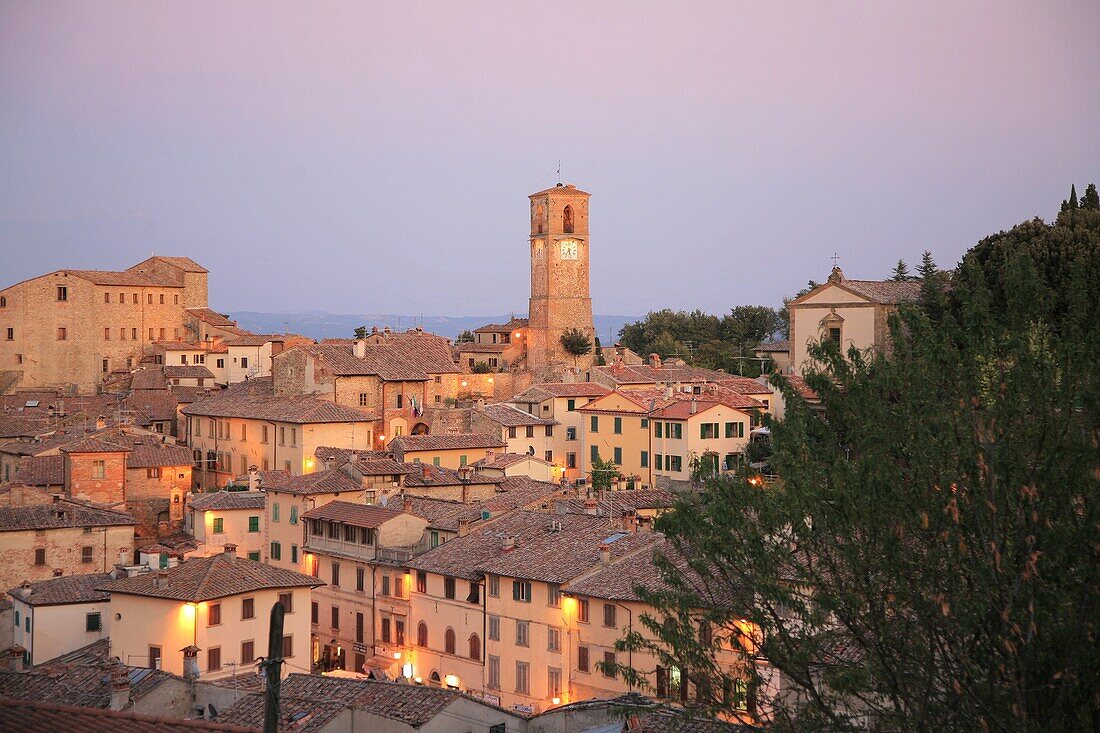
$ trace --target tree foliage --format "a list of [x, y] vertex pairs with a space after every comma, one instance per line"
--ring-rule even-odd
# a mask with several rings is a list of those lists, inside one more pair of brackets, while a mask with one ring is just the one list
[[624, 326], [620, 332], [620, 343], [641, 355], [656, 353], [663, 358], [680, 357], [697, 366], [737, 373], [744, 369], [746, 374], [756, 376], [759, 368], [750, 360], [742, 364], [740, 356], [752, 357], [752, 352], [759, 344], [780, 332], [782, 325], [779, 314], [775, 309], [764, 306], [736, 306], [725, 316], [720, 317], [697, 310], [690, 312], [667, 309], [649, 313], [645, 319]]
[[473, 332], [469, 330], [463, 330], [458, 336], [455, 343], [473, 343], [475, 340], [475, 336]]
[[590, 471], [589, 476], [591, 486], [595, 489], [610, 489], [612, 486], [612, 480], [619, 475], [619, 466], [610, 460], [604, 460], [597, 456], [590, 461]]
[[[1097, 437], [1100, 425], [1100, 211], [1078, 209], [1049, 225], [1032, 221], [982, 241], [958, 264], [942, 311], [933, 316], [920, 307], [907, 307], [891, 318], [892, 357], [844, 353], [827, 340], [812, 349], [827, 373], [807, 376], [825, 410], [811, 409], [785, 384], [785, 420], [770, 422], [773, 452], [768, 461], [782, 480], [769, 488], [755, 487], [746, 476], [717, 480], [657, 522], [692, 571], [670, 561], [659, 564], [668, 586], [636, 590], [657, 610], [638, 619], [646, 633], [629, 633], [619, 648], [653, 650], [665, 664], [679, 666], [703, 691], [728, 688], [730, 680], [715, 662], [714, 645], [701, 642], [698, 627], [704, 621], [726, 645], [748, 644], [738, 623], [748, 619], [759, 632], [757, 653], [769, 663], [753, 672], [752, 685], [762, 699], [780, 676], [786, 696], [770, 710], [773, 730], [842, 731], [872, 724], [887, 731], [1008, 731], [1095, 730], [1100, 719], [1100, 657], [1095, 651], [1100, 619], [1100, 483], [1097, 472]], [[729, 709], [729, 704], [718, 694], [702, 696], [709, 709]]]
[[910, 273], [908, 266], [903, 259], [899, 259], [892, 273], [891, 280], [898, 282], [910, 281], [916, 278]]
[[358, 340], [366, 339], [368, 334], [368, 329], [366, 325], [362, 325], [355, 328], [353, 334], [355, 339]]
[[583, 356], [591, 352], [592, 348], [592, 340], [585, 332], [577, 328], [572, 328], [565, 331], [561, 337], [561, 343], [564, 350], [575, 357]]

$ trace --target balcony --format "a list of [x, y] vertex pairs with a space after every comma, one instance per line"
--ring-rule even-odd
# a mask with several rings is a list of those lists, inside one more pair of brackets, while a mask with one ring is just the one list
[[378, 550], [375, 545], [324, 537], [319, 535], [309, 535], [306, 540], [304, 550], [320, 554], [335, 555], [351, 559], [363, 561], [375, 561]]

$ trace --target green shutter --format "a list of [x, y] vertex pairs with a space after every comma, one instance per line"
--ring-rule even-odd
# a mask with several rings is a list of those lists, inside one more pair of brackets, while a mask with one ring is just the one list
[[617, 416], [614, 419], [614, 433], [618, 434], [622, 434], [622, 418]]
[[567, 402], [567, 411], [574, 411], [576, 402], [575, 399], [568, 399]]
[[622, 449], [619, 447], [615, 447], [613, 450], [613, 462], [617, 465], [622, 465]]
[[644, 468], [648, 467], [649, 461], [649, 456], [648, 451], [642, 450], [640, 456], [640, 467]]
[[599, 431], [599, 420], [598, 416], [594, 415], [590, 419], [590, 431], [594, 433]]
[[298, 520], [298, 508], [295, 506], [291, 506], [290, 513], [290, 524], [297, 524]]
[[591, 461], [595, 461], [599, 460], [599, 451], [598, 446], [594, 445], [591, 448]]
[[654, 433], [656, 438], [663, 438], [663, 423], [659, 421], [654, 421]]
[[663, 454], [655, 454], [655, 466], [658, 471], [663, 470]]

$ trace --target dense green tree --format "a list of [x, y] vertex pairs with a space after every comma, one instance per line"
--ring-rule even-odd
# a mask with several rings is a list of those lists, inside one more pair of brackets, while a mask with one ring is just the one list
[[1091, 210], [1100, 210], [1100, 194], [1095, 183], [1090, 183], [1087, 187], [1084, 195], [1081, 200], [1080, 208]]
[[[1096, 730], [1100, 722], [1100, 656], [1095, 653], [1100, 617], [1100, 497], [1096, 437], [1100, 432], [1100, 279], [1100, 211], [1096, 223], [1028, 222], [983, 241], [964, 257], [953, 279], [949, 306], [934, 320], [922, 307], [904, 307], [890, 320], [893, 356], [842, 353], [828, 340], [813, 347], [824, 371], [807, 376], [824, 409], [811, 409], [785, 384], [785, 420], [772, 422], [772, 465], [780, 483], [760, 489], [748, 475], [715, 481], [658, 520], [678, 561], [658, 560], [666, 585], [635, 590], [654, 607], [620, 643], [621, 650], [649, 649], [701, 689], [702, 706], [727, 711], [732, 703], [720, 693], [737, 685], [715, 663], [715, 644], [750, 645], [739, 624], [748, 619], [758, 631], [756, 652], [782, 679], [791, 696], [777, 701], [771, 731], [836, 731], [858, 729], [870, 715], [878, 731], [1005, 731]], [[622, 670], [632, 681], [653, 670]], [[761, 692], [768, 678], [752, 678], [752, 687]]]
[[595, 360], [595, 365], [600, 366], [606, 365], [606, 360], [603, 353], [602, 345], [598, 336], [594, 338]]
[[354, 331], [354, 338], [358, 340], [366, 339], [368, 334], [368, 329], [366, 325], [362, 325], [355, 328]]
[[592, 351], [592, 340], [585, 332], [577, 328], [572, 328], [565, 331], [561, 337], [561, 343], [564, 350], [575, 358], [586, 355]]
[[893, 271], [891, 279], [898, 282], [910, 281], [914, 278], [909, 271], [908, 266], [903, 259], [899, 259]]
[[473, 332], [469, 330], [463, 330], [456, 339], [456, 343], [471, 343], [475, 341], [475, 336]]
[[476, 361], [471, 368], [471, 373], [478, 374], [485, 374], [490, 373], [493, 371], [488, 362], [484, 361]]
[[738, 370], [739, 357], [743, 354], [751, 357], [754, 348], [781, 330], [782, 324], [777, 310], [764, 306], [737, 306], [721, 318], [697, 310], [692, 312], [665, 310], [650, 313], [642, 320], [624, 326], [620, 332], [620, 342], [642, 356], [655, 352], [663, 358], [677, 356], [703, 367], [731, 371]]
[[619, 466], [610, 460], [605, 460], [597, 456], [590, 463], [589, 480], [593, 489], [610, 489], [612, 485], [612, 480], [620, 475]]

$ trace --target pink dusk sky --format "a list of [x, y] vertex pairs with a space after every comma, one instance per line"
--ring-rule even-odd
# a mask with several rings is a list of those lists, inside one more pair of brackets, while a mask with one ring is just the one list
[[1070, 189], [1100, 178], [1100, 2], [596, 2], [52, 2], [3, 0], [0, 4], [0, 285], [63, 267], [117, 269], [155, 253], [189, 255], [212, 270], [211, 305], [222, 310], [323, 310], [342, 313], [489, 314], [526, 310], [528, 293], [527, 194], [553, 184], [559, 158], [563, 179], [591, 192], [592, 294], [598, 314], [640, 314], [663, 307], [725, 311], [737, 304], [779, 304], [782, 296], [827, 275], [835, 252], [849, 277], [886, 278], [899, 257], [914, 265], [926, 248], [946, 267], [983, 236], [1035, 216], [1051, 218]]

